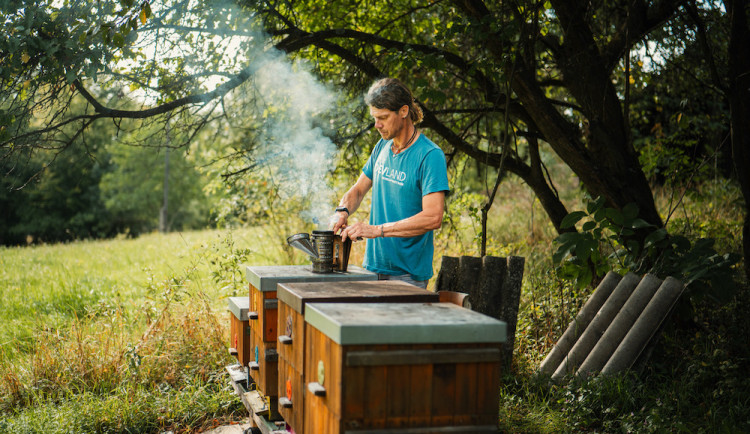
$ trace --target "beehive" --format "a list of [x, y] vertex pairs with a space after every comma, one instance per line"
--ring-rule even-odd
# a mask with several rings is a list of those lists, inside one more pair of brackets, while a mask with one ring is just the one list
[[247, 366], [251, 359], [251, 353], [254, 346], [251, 341], [252, 333], [249, 323], [248, 317], [249, 307], [249, 299], [246, 297], [230, 297], [228, 300], [228, 308], [230, 312], [230, 352], [234, 353], [242, 366]]
[[496, 432], [499, 401], [500, 349], [506, 338], [506, 323], [449, 303], [307, 303], [305, 310], [305, 344], [304, 366], [305, 390], [303, 432], [336, 434], [356, 430], [375, 430], [432, 428], [453, 429], [457, 432]]
[[277, 338], [277, 284], [287, 282], [355, 281], [360, 280], [377, 280], [376, 274], [355, 266], [350, 266], [346, 272], [338, 272], [322, 274], [318, 273], [313, 273], [311, 265], [294, 265], [290, 266], [246, 266], [246, 277], [249, 283], [249, 309], [248, 316], [254, 342], [251, 355], [250, 373], [260, 391], [267, 396], [277, 396], [277, 382], [278, 374], [276, 346]]
[[252, 334], [251, 339], [251, 343], [252, 349], [248, 366], [250, 375], [256, 384], [257, 389], [267, 396], [275, 397], [277, 388], [278, 378], [278, 356], [275, 343], [266, 342], [256, 334]]
[[279, 411], [286, 422], [298, 433], [304, 432], [304, 380], [305, 328], [304, 314], [306, 303], [361, 302], [411, 302], [416, 303], [437, 302], [439, 298], [437, 294], [400, 281], [384, 281], [293, 283], [278, 283], [278, 327], [279, 333], [278, 360], [279, 379], [278, 383]]

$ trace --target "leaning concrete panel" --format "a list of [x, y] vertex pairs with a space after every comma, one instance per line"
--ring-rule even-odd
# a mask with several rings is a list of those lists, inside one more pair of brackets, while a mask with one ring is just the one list
[[554, 372], [590, 323], [596, 314], [613, 291], [622, 278], [618, 273], [613, 272], [609, 272], [600, 283], [594, 292], [584, 305], [581, 310], [575, 318], [569, 325], [555, 346], [552, 350], [540, 365], [540, 373], [550, 375]]
[[684, 288], [683, 282], [669, 276], [662, 284], [640, 315], [637, 320], [601, 371], [604, 374], [616, 373], [630, 368], [661, 325]]
[[654, 295], [663, 281], [654, 275], [646, 274], [612, 321], [609, 326], [576, 372], [579, 375], [584, 376], [592, 372], [599, 372], [607, 362], [625, 336]]
[[555, 371], [551, 378], [558, 380], [567, 374], [575, 372], [578, 367], [586, 358], [591, 350], [596, 344], [609, 326], [612, 321], [638, 284], [640, 279], [635, 273], [628, 273], [622, 279], [591, 322]]

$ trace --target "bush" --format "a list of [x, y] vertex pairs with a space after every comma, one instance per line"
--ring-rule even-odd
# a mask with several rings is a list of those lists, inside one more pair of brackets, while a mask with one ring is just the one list
[[741, 256], [731, 253], [720, 255], [714, 248], [715, 239], [709, 238], [700, 238], [691, 243], [687, 237], [677, 234], [669, 234], [665, 228], [656, 228], [638, 217], [638, 207], [630, 203], [621, 210], [605, 207], [603, 197], [589, 202], [586, 211], [575, 211], [566, 216], [561, 223], [562, 230], [572, 228], [581, 221], [580, 231], [562, 233], [556, 240], [559, 246], [552, 259], [559, 264], [557, 269], [562, 277], [575, 281], [579, 287], [585, 287], [602, 278], [611, 270], [624, 274], [630, 271], [640, 275], [649, 273], [663, 279], [669, 276], [675, 277], [683, 282], [691, 296], [710, 297], [717, 301], [726, 302], [733, 296], [735, 288], [731, 277], [733, 268], [739, 261]]

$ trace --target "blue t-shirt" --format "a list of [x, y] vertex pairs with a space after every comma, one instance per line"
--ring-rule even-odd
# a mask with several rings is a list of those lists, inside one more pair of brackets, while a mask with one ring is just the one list
[[[449, 190], [445, 156], [441, 149], [421, 133], [417, 140], [405, 150], [395, 156], [391, 150], [392, 140], [387, 141], [382, 139], [377, 143], [362, 172], [373, 181], [372, 192], [372, 200], [369, 224], [376, 225], [398, 221], [412, 216], [422, 211], [422, 199], [426, 194]], [[432, 278], [433, 242], [433, 230], [416, 237], [392, 237], [368, 239], [363, 267], [376, 273], [392, 275], [410, 274], [413, 280], [422, 281]]]

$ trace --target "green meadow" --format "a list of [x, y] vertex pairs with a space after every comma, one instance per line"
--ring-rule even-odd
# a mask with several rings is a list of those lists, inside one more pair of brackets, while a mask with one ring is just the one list
[[240, 405], [224, 376], [224, 366], [232, 361], [226, 350], [228, 327], [225, 297], [247, 293], [240, 264], [246, 260], [258, 264], [278, 261], [256, 241], [260, 231], [245, 230], [239, 231], [210, 231], [147, 235], [136, 238], [0, 249], [0, 297], [2, 301], [0, 339], [0, 432], [157, 432], [168, 429], [180, 431], [194, 430], [243, 417]]

